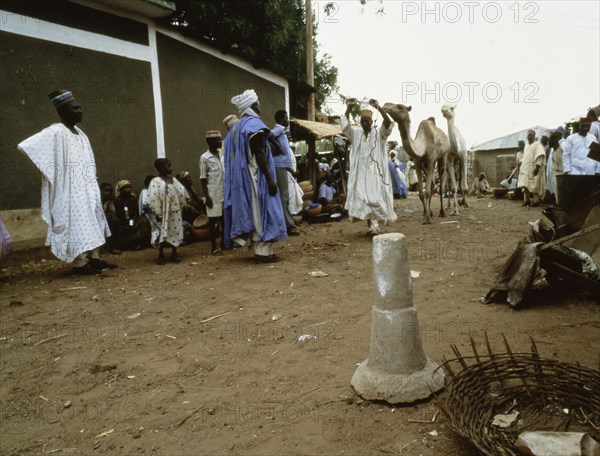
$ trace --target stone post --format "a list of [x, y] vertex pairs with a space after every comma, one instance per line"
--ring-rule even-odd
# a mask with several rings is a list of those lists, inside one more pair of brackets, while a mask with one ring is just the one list
[[372, 309], [371, 341], [368, 359], [359, 365], [352, 378], [351, 385], [361, 397], [370, 400], [382, 400], [392, 403], [407, 403], [426, 398], [431, 395], [430, 389], [435, 392], [444, 387], [444, 372], [440, 369], [434, 372], [438, 365], [427, 357], [423, 349], [417, 313], [413, 304], [412, 285], [405, 236], [399, 233], [390, 233], [373, 237], [373, 252], [374, 276], [378, 298]]

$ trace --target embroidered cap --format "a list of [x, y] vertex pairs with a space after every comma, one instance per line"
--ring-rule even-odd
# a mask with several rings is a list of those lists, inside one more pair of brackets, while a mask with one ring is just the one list
[[48, 95], [52, 102], [55, 108], [57, 108], [69, 102], [74, 101], [73, 95], [71, 91], [64, 90], [60, 90], [51, 93]]

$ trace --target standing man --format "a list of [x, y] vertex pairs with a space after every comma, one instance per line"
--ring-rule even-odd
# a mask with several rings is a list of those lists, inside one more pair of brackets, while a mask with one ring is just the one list
[[272, 148], [273, 160], [275, 166], [276, 178], [288, 235], [297, 236], [300, 234], [297, 228], [289, 208], [290, 194], [288, 173], [293, 174], [294, 163], [293, 162], [292, 153], [286, 131], [289, 126], [289, 120], [288, 113], [284, 110], [280, 110], [275, 113], [275, 119], [276, 123], [274, 127], [271, 131], [273, 135], [273, 141], [277, 144]]
[[525, 201], [523, 205], [537, 207], [544, 196], [545, 192], [545, 172], [546, 156], [544, 147], [539, 141], [535, 141], [535, 130], [528, 130], [527, 139], [529, 144], [525, 147], [518, 178], [518, 187], [523, 189]]
[[260, 105], [255, 91], [251, 89], [233, 97], [231, 101], [238, 108], [241, 119], [231, 127], [224, 143], [225, 154], [225, 189], [224, 202], [225, 210], [228, 215], [225, 219], [225, 244], [229, 239], [240, 246], [253, 247], [255, 260], [261, 262], [273, 262], [277, 260], [272, 247], [275, 242], [287, 237], [287, 231], [280, 198], [277, 194], [278, 189], [275, 174], [275, 169], [268, 142], [268, 137], [271, 132], [260, 118]]
[[579, 129], [577, 133], [569, 136], [563, 144], [563, 148], [564, 152], [562, 157], [564, 174], [581, 175], [587, 175], [600, 174], [600, 163], [588, 157], [590, 145], [597, 140], [593, 135], [589, 133], [593, 118], [588, 117], [579, 118]]
[[518, 149], [515, 155], [516, 165], [516, 172], [519, 173], [521, 164], [523, 159], [523, 153], [525, 146], [525, 142], [519, 139], [518, 144]]
[[[214, 255], [221, 255], [224, 249], [223, 222], [224, 180], [224, 167], [222, 147], [222, 137], [220, 131], [216, 130], [211, 130], [206, 132], [206, 140], [209, 149], [200, 158], [200, 178], [205, 198], [206, 211], [209, 218], [209, 230], [211, 242], [211, 253]], [[217, 225], [221, 232], [221, 249], [217, 248], [216, 237], [217, 239]]]
[[27, 155], [42, 174], [42, 189], [41, 206], [42, 218], [48, 226], [46, 245], [51, 247], [52, 253], [61, 260], [72, 264], [74, 273], [86, 275], [96, 274], [104, 270], [118, 267], [99, 258], [99, 248], [111, 234], [103, 210], [99, 188], [97, 181], [94, 155], [88, 137], [75, 125], [82, 121], [83, 113], [80, 105], [75, 99], [70, 91], [62, 90], [48, 94], [61, 119], [61, 123], [56, 123], [18, 144], [19, 150]]
[[353, 98], [348, 100], [346, 112], [341, 119], [342, 132], [350, 139], [351, 144], [350, 155], [350, 173], [348, 178], [346, 207], [352, 219], [367, 220], [369, 228], [368, 233], [376, 236], [380, 231], [379, 222], [388, 223], [397, 219], [393, 206], [393, 196], [391, 180], [387, 162], [386, 141], [391, 133], [394, 124], [385, 112], [381, 108], [377, 100], [372, 99], [368, 102], [382, 115], [383, 125], [379, 128], [373, 128], [373, 111], [366, 109], [361, 112], [360, 122], [362, 129], [351, 127], [349, 117], [353, 106], [357, 104], [357, 100]]

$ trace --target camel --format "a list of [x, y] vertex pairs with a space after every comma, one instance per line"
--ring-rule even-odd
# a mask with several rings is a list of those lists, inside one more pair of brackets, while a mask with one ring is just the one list
[[[414, 161], [417, 173], [419, 197], [423, 205], [424, 224], [432, 224], [432, 219], [431, 203], [435, 165], [437, 164], [441, 182], [443, 182], [444, 172], [446, 168], [446, 157], [450, 150], [450, 141], [444, 132], [436, 126], [432, 120], [424, 120], [420, 123], [414, 141], [410, 136], [410, 117], [409, 112], [413, 107], [401, 104], [387, 103], [382, 107], [398, 125], [404, 149]], [[440, 190], [440, 216], [444, 218], [443, 194]]]
[[[442, 107], [441, 112], [447, 121], [448, 131], [448, 136], [450, 144], [450, 151], [447, 155], [446, 182], [449, 176], [451, 188], [450, 189], [453, 196], [453, 208], [452, 215], [459, 215], [458, 205], [465, 207], [469, 207], [465, 197], [468, 190], [467, 175], [467, 151], [466, 142], [460, 131], [454, 124], [455, 112], [456, 104], [446, 104]], [[457, 199], [457, 186], [455, 174], [455, 164], [459, 164], [458, 183], [458, 187], [462, 192], [462, 198], [459, 203]], [[448, 201], [448, 209], [450, 206], [450, 195]], [[444, 184], [441, 188], [446, 188]]]

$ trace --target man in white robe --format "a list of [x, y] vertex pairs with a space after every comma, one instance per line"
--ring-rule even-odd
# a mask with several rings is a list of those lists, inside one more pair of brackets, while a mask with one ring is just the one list
[[545, 179], [546, 175], [545, 171], [546, 157], [544, 146], [539, 141], [535, 141], [535, 130], [528, 130], [527, 139], [529, 144], [525, 147], [519, 172], [518, 183], [518, 188], [522, 188], [525, 200], [524, 205], [538, 207], [545, 193]]
[[341, 120], [341, 124], [344, 135], [348, 137], [351, 143], [350, 156], [350, 173], [348, 178], [346, 208], [351, 219], [367, 220], [369, 227], [368, 234], [377, 235], [380, 231], [380, 222], [386, 223], [395, 221], [397, 217], [394, 211], [392, 185], [387, 162], [386, 141], [392, 131], [394, 124], [376, 100], [371, 99], [369, 103], [382, 115], [383, 123], [381, 127], [372, 127], [373, 122], [372, 117], [373, 111], [366, 109], [361, 112], [361, 129], [351, 127], [349, 116], [353, 106], [357, 103], [356, 99], [349, 99], [347, 105], [347, 109]]
[[75, 124], [81, 122], [83, 114], [80, 106], [71, 92], [62, 90], [49, 95], [61, 119], [61, 123], [56, 123], [21, 142], [18, 146], [19, 150], [29, 157], [42, 174], [42, 193], [41, 204], [42, 218], [48, 226], [46, 245], [50, 247], [53, 254], [61, 260], [72, 264], [75, 274], [96, 274], [104, 270], [118, 267], [99, 258], [99, 248], [111, 234], [103, 210], [99, 188], [97, 181], [94, 155], [88, 138]]
[[580, 125], [578, 133], [569, 136], [563, 145], [564, 152], [562, 157], [564, 174], [583, 175], [587, 175], [600, 174], [600, 163], [588, 157], [589, 149], [591, 144], [596, 141], [596, 137], [589, 133], [592, 119], [587, 117], [579, 120]]

